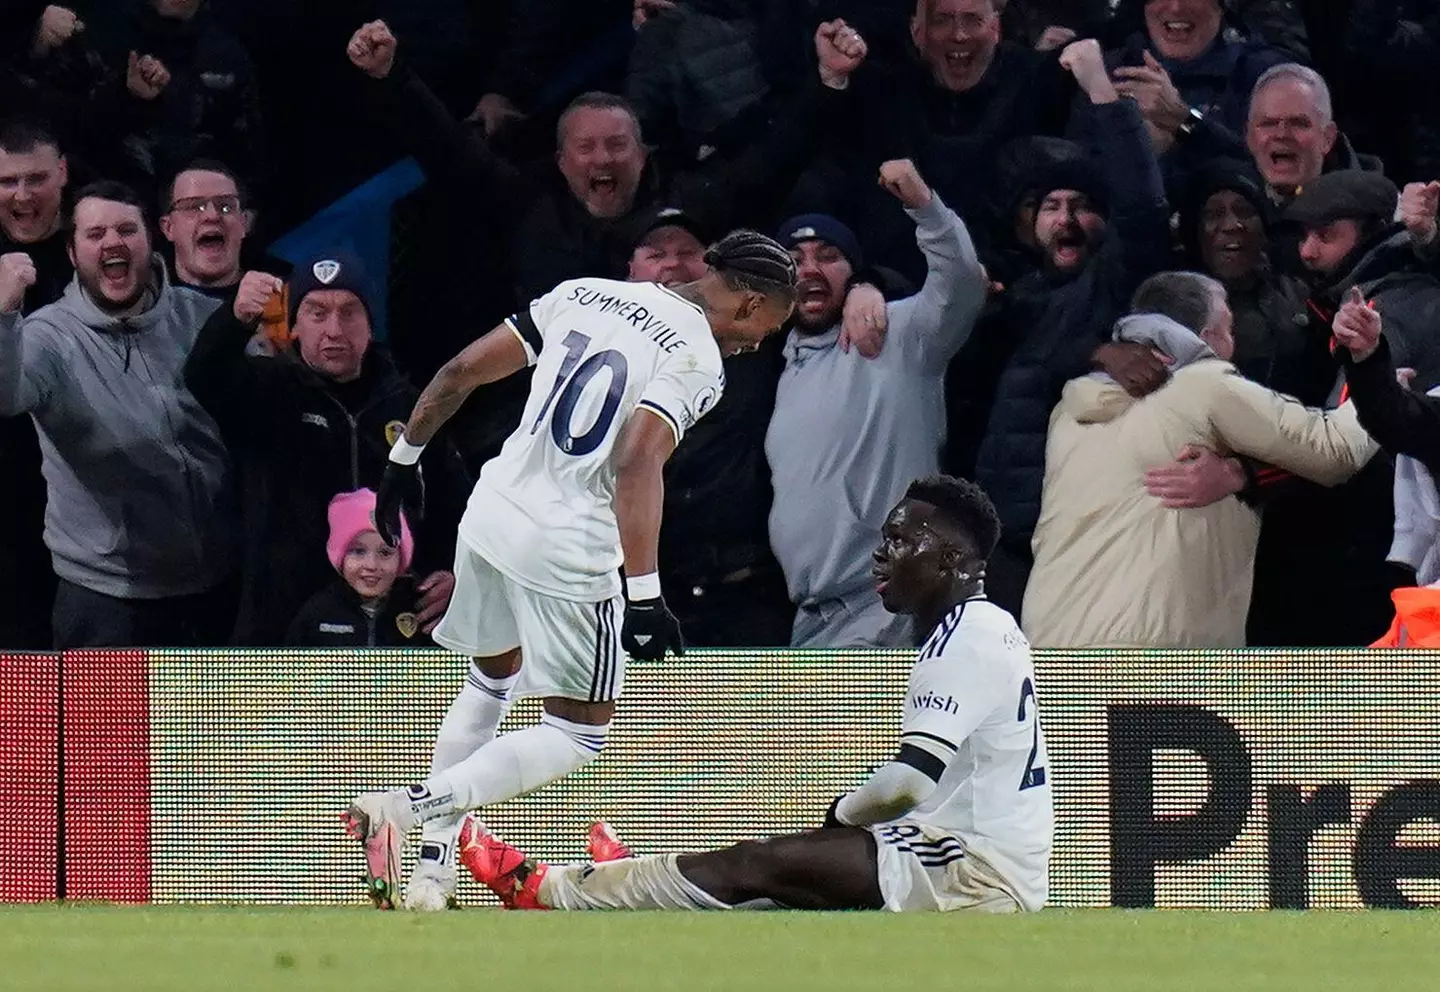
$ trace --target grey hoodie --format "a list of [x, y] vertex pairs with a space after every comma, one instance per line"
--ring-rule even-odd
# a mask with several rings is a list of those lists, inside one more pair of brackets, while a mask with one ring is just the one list
[[[1176, 371], [1199, 360], [1214, 359], [1218, 357], [1199, 335], [1169, 317], [1154, 313], [1136, 313], [1118, 320], [1113, 336], [1114, 341], [1148, 345], [1173, 359], [1170, 369]], [[1095, 373], [1096, 377], [1106, 381], [1115, 381], [1105, 373]]]
[[57, 576], [96, 592], [123, 599], [155, 599], [211, 590], [234, 569], [233, 536], [237, 531], [230, 485], [230, 461], [214, 422], [184, 386], [182, 370], [196, 334], [220, 301], [169, 284], [162, 260], [153, 258], [160, 286], [156, 303], [144, 313], [122, 320], [99, 310], [75, 278], [59, 301], [22, 318], [16, 313], [0, 313], [0, 415], [31, 414], [38, 429], [48, 493], [45, 533]]
[[772, 548], [782, 567], [792, 601], [804, 607], [873, 588], [872, 557], [886, 516], [914, 479], [939, 472], [939, 451], [945, 436], [944, 375], [949, 362], [969, 337], [986, 297], [987, 285], [970, 235], [960, 218], [935, 195], [925, 208], [905, 211], [916, 223], [916, 240], [928, 262], [928, 275], [918, 294], [886, 305], [888, 328], [884, 349], [873, 361], [838, 348], [839, 325], [814, 336], [791, 331], [784, 349], [785, 362], [764, 447], [772, 472], [774, 498], [769, 523]]

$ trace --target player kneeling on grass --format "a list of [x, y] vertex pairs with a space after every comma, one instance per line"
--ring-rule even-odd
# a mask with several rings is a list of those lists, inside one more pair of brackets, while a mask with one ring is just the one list
[[[1027, 911], [1039, 910], [1046, 900], [1053, 829], [1052, 799], [1029, 646], [1010, 614], [986, 601], [982, 590], [985, 562], [1000, 537], [997, 513], [983, 490], [968, 481], [938, 477], [915, 481], [885, 522], [873, 569], [882, 601], [894, 613], [912, 615], [929, 633], [909, 678], [898, 754], [858, 789], [835, 800], [821, 829], [700, 854], [637, 857], [592, 864], [550, 865], [535, 863], [468, 816], [460, 829], [460, 861], [509, 908], [579, 910], [748, 908]], [[591, 854], [607, 857], [591, 835]]]
[[[795, 298], [796, 267], [785, 247], [753, 231], [734, 231], [709, 249], [702, 278], [678, 287], [587, 278], [566, 282], [466, 348], [427, 385], [392, 453], [377, 501], [376, 528], [393, 546], [399, 539], [401, 497], [418, 482], [413, 468], [424, 446], [474, 389], [534, 364], [536, 371], [521, 425], [482, 471], [458, 530], [455, 593], [433, 639], [472, 660], [466, 682], [440, 727], [428, 780], [405, 789], [361, 795], [345, 814], [348, 829], [365, 846], [370, 896], [379, 908], [395, 908], [403, 840], [413, 824], [425, 824], [420, 857], [404, 896], [407, 909], [442, 909], [453, 899], [455, 881], [454, 840], [463, 812], [522, 795], [580, 768], [600, 753], [624, 679], [626, 654], [651, 661], [684, 651], [678, 624], [663, 602], [656, 573], [665, 463], [687, 430], [717, 403], [725, 384], [721, 357], [755, 349], [789, 317]], [[538, 726], [495, 736], [512, 696], [542, 696], [545, 710]]]

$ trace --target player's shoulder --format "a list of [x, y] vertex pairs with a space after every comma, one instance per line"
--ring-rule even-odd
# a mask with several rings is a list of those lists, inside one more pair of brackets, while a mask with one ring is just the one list
[[988, 658], [1006, 658], [1018, 663], [1029, 663], [1030, 646], [1011, 613], [982, 597], [976, 597], [957, 604], [933, 630], [922, 646], [918, 660], [941, 659], [963, 661], [982, 655]]
[[696, 370], [707, 373], [723, 382], [723, 359], [704, 311], [700, 306], [666, 287], [655, 283], [636, 284], [643, 287], [654, 314], [674, 328], [685, 346], [666, 350], [666, 360], [675, 362], [684, 370]]

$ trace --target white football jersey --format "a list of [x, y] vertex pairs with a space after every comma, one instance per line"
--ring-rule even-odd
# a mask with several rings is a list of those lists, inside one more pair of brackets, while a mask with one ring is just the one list
[[1048, 867], [1053, 837], [1053, 808], [1045, 740], [1040, 722], [1030, 646], [1011, 615], [980, 596], [957, 605], [928, 637], [910, 674], [900, 741], [946, 757], [946, 768], [934, 792], [905, 818], [938, 827], [960, 836], [966, 846], [991, 864], [1014, 887], [1026, 909], [1039, 910], [1048, 896]]
[[535, 374], [521, 424], [481, 472], [460, 525], [460, 537], [510, 579], [537, 592], [572, 601], [599, 602], [619, 594], [623, 556], [613, 503], [616, 479], [613, 452], [623, 426], [640, 407], [661, 418], [681, 441], [686, 430], [716, 404], [724, 388], [723, 359], [701, 308], [658, 284], [588, 278], [564, 282], [505, 323], [524, 345]]

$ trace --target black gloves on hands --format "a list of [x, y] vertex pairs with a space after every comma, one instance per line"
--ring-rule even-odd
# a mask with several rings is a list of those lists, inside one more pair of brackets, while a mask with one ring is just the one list
[[827, 810], [822, 825], [822, 829], [841, 828], [847, 826], [838, 819], [838, 806], [843, 798], [843, 794], [834, 799]]
[[394, 462], [388, 462], [377, 493], [375, 516], [376, 529], [384, 541], [392, 547], [399, 547], [402, 533], [401, 520], [401, 511], [408, 497], [415, 491], [418, 481], [418, 465], [404, 465]]
[[678, 621], [669, 610], [662, 597], [627, 602], [621, 634], [621, 643], [626, 652], [633, 658], [649, 661], [662, 661], [668, 651], [678, 656], [684, 656], [684, 645]]

